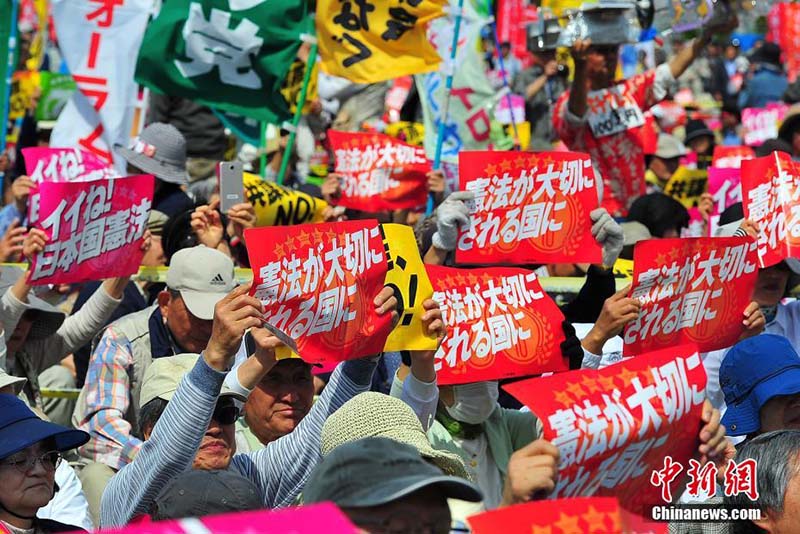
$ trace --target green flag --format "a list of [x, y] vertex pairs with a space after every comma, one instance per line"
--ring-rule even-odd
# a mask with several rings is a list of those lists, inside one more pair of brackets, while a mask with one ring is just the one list
[[300, 34], [312, 30], [312, 25], [305, 0], [172, 0], [163, 3], [160, 13], [148, 26], [139, 54], [136, 71], [136, 81], [158, 92], [186, 98], [227, 111], [262, 121], [279, 123], [292, 117], [288, 105], [280, 93], [281, 85], [301, 45]]
[[76, 89], [76, 83], [69, 74], [61, 74], [44, 71], [40, 73], [41, 95], [35, 113], [35, 119], [38, 121], [51, 121], [57, 119], [61, 111], [72, 96]]

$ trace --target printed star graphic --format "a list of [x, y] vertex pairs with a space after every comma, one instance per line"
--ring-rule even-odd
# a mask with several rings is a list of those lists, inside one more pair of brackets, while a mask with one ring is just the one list
[[566, 390], [570, 392], [575, 398], [580, 398], [585, 396], [585, 393], [578, 382], [574, 382], [566, 387]]
[[617, 377], [624, 382], [626, 388], [631, 385], [633, 379], [639, 376], [639, 374], [635, 372], [631, 371], [627, 369], [624, 369], [617, 374]]
[[285, 251], [283, 245], [281, 244], [277, 244], [274, 249], [274, 253], [277, 258], [281, 258], [285, 255]]
[[525, 157], [524, 156], [520, 156], [514, 161], [515, 167], [519, 168], [517, 169], [522, 169], [526, 167], [527, 161]]
[[485, 167], [484, 172], [488, 178], [496, 175], [497, 173], [497, 166], [492, 164], [489, 164]]
[[615, 388], [615, 382], [613, 376], [598, 376], [597, 381], [600, 385], [603, 391], [609, 393]]
[[459, 286], [464, 286], [466, 283], [466, 279], [464, 275], [460, 273], [455, 276], [456, 284]]
[[285, 249], [287, 253], [288, 254], [290, 250], [291, 251], [295, 250], [294, 241], [294, 239], [290, 237], [287, 237], [284, 242], [285, 246], [286, 246]]
[[325, 232], [324, 234], [328, 243], [332, 243], [333, 239], [337, 237], [337, 233], [329, 230], [330, 231]]
[[573, 403], [572, 399], [568, 393], [564, 391], [559, 391], [553, 394], [556, 401], [564, 406], [571, 406]]
[[297, 238], [298, 244], [301, 246], [306, 246], [306, 247], [311, 245], [310, 239], [310, 235], [304, 231], [302, 232], [301, 232]]
[[321, 243], [323, 238], [323, 234], [320, 230], [315, 228], [313, 234], [315, 243]]
[[596, 380], [592, 378], [587, 375], [583, 379], [581, 383], [586, 393], [590, 394], [595, 393], [601, 391], [601, 389]]
[[593, 506], [589, 506], [588, 510], [582, 517], [587, 526], [587, 531], [589, 534], [596, 533], [602, 534], [608, 531], [605, 524], [605, 518], [607, 514], [600, 512]]
[[500, 168], [505, 171], [510, 171], [512, 167], [512, 162], [508, 159], [504, 159], [499, 165]]
[[482, 280], [484, 284], [488, 284], [489, 281], [493, 279], [493, 277], [487, 273], [485, 273], [481, 276], [481, 280]]
[[544, 526], [532, 525], [532, 529], [531, 534], [553, 534], [552, 527], [548, 525]]
[[663, 253], [659, 253], [655, 258], [656, 265], [659, 266], [664, 265], [666, 262], [666, 255]]
[[477, 284], [479, 280], [479, 278], [473, 274], [469, 274], [468, 276], [467, 274], [467, 280], [469, 281], [469, 285], [472, 285], [470, 286]]
[[559, 529], [561, 534], [583, 534], [583, 530], [578, 526], [579, 517], [567, 515], [560, 511], [559, 516], [559, 520], [553, 524]]
[[531, 170], [532, 169], [538, 166], [540, 161], [539, 157], [535, 155], [532, 155], [528, 157], [528, 166]]

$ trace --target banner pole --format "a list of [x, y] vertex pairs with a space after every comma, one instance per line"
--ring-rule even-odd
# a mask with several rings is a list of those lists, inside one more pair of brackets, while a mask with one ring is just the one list
[[279, 173], [277, 177], [277, 184], [282, 185], [284, 180], [296, 136], [297, 128], [301, 118], [306, 101], [308, 88], [311, 75], [317, 59], [318, 47], [316, 39], [311, 45], [306, 64], [303, 81], [295, 113], [294, 115], [287, 145], [284, 152]]
[[[506, 100], [509, 110], [513, 133], [513, 140], [515, 149], [521, 149], [520, 144], [518, 130], [513, 111], [510, 85], [508, 79], [507, 71], [505, 67], [504, 60], [500, 48], [499, 36], [496, 19], [493, 16], [491, 24], [501, 75], [503, 86], [506, 91]], [[486, 0], [487, 8], [491, 14], [492, 11], [492, 0]]]
[[264, 179], [266, 174], [266, 141], [267, 143], [266, 134], [268, 124], [264, 121], [260, 121], [260, 157], [259, 155], [260, 162], [259, 169], [259, 173], [262, 179]]
[[[17, 30], [18, 0], [11, 0], [10, 26], [8, 42], [6, 70], [4, 74], [5, 79], [4, 96], [4, 100], [2, 112], [2, 135], [0, 139], [0, 154], [5, 153], [7, 141], [7, 128], [10, 106], [10, 101], [12, 80], [15, 67], [14, 62], [17, 44]], [[4, 173], [0, 173], [0, 178], [4, 177]]]
[[[441, 165], [441, 156], [443, 145], [445, 125], [449, 112], [449, 107], [452, 90], [459, 35], [462, 21], [464, 0], [459, 0], [455, 21], [449, 61], [447, 67], [447, 75], [445, 89], [445, 93], [443, 97], [442, 111], [440, 115], [436, 141], [436, 145], [434, 159], [432, 166], [433, 170], [438, 170]], [[429, 193], [427, 202], [425, 216], [431, 216], [434, 206], [434, 193]]]

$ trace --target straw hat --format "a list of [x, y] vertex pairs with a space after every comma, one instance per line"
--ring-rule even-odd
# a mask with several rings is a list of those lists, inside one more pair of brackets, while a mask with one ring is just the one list
[[418, 450], [421, 456], [441, 469], [445, 474], [469, 479], [462, 459], [456, 454], [435, 449], [431, 445], [417, 416], [407, 404], [399, 399], [375, 392], [366, 392], [353, 397], [327, 419], [321, 432], [321, 451], [324, 458], [338, 446], [368, 437], [383, 437], [412, 446]]

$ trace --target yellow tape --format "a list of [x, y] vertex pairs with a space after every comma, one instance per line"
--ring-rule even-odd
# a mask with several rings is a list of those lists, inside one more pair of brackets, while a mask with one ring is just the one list
[[81, 390], [74, 388], [66, 388], [62, 389], [41, 389], [40, 393], [43, 398], [52, 398], [69, 399], [73, 400], [78, 398]]

